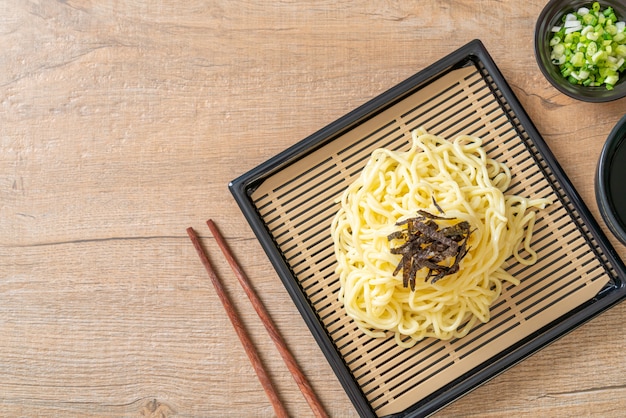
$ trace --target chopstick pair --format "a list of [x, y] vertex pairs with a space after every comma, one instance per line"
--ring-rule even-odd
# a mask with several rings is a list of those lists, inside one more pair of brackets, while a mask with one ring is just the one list
[[[212, 220], [208, 220], [207, 224], [213, 236], [234, 273], [277, 348], [303, 395], [316, 417], [328, 417], [322, 405], [289, 350], [261, 301], [256, 294], [247, 277], [233, 256], [225, 240]], [[189, 227], [187, 232], [210, 278], [232, 324], [273, 407], [278, 417], [289, 417], [265, 369], [253, 344], [222, 285], [205, 252], [201, 245], [198, 237], [193, 228]]]

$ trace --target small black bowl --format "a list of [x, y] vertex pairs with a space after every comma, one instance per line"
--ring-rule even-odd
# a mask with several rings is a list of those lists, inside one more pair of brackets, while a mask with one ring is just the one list
[[[536, 23], [534, 39], [535, 56], [540, 70], [551, 84], [562, 93], [579, 100], [589, 102], [606, 102], [615, 100], [626, 96], [626, 74], [622, 73], [618, 82], [611, 91], [602, 86], [586, 86], [571, 84], [560, 72], [558, 66], [553, 64], [550, 57], [552, 48], [549, 44], [553, 34], [551, 28], [561, 24], [560, 20], [565, 14], [575, 11], [584, 6], [590, 8], [593, 1], [577, 0], [550, 0], [540, 14]], [[622, 0], [603, 0], [599, 2], [603, 11], [608, 6], [613, 8], [619, 20], [626, 20], [626, 2]]]
[[610, 230], [626, 246], [626, 115], [624, 115], [610, 133], [604, 145], [598, 161], [595, 179], [595, 194], [601, 215]]

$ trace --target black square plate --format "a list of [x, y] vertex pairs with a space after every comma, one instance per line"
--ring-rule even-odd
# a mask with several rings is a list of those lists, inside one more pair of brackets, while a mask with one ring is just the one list
[[[625, 295], [623, 264], [550, 151], [481, 42], [476, 39], [231, 182], [230, 190], [320, 347], [357, 410], [361, 416], [422, 416], [430, 414], [515, 364], [623, 299]], [[512, 261], [507, 269], [522, 282], [519, 286], [508, 286], [493, 306], [491, 321], [475, 328], [465, 338], [448, 341], [426, 339], [409, 349], [397, 347], [392, 339], [373, 339], [362, 334], [337, 301], [339, 281], [336, 275], [330, 223], [338, 208], [337, 198], [360, 172], [373, 150], [380, 147], [401, 149], [409, 147], [411, 131], [422, 126], [431, 133], [451, 138], [461, 133], [480, 136], [489, 155], [511, 167], [513, 179], [510, 189], [520, 194], [551, 199], [553, 203], [538, 215], [532, 242], [540, 257], [534, 266], [521, 266]]]

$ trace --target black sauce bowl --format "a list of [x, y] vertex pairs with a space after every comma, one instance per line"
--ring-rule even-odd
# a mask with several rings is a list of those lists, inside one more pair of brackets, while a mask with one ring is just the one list
[[610, 230], [626, 246], [626, 115], [624, 115], [611, 131], [602, 149], [597, 166], [595, 178], [595, 194], [601, 215]]
[[[605, 86], [583, 86], [570, 83], [560, 72], [559, 67], [551, 62], [551, 47], [549, 43], [553, 35], [552, 28], [562, 23], [560, 20], [565, 14], [575, 11], [584, 6], [590, 8], [593, 1], [577, 0], [551, 0], [545, 6], [538, 18], [535, 29], [534, 42], [535, 56], [540, 70], [551, 84], [559, 91], [575, 99], [588, 102], [606, 102], [616, 100], [626, 96], [626, 73], [622, 73], [618, 82], [612, 90], [607, 90]], [[607, 7], [612, 6], [619, 20], [626, 20], [626, 2], [622, 0], [603, 0], [599, 2], [603, 11]]]

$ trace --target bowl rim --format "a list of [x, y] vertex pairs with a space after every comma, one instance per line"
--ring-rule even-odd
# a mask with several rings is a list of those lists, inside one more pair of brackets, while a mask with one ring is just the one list
[[[561, 77], [555, 66], [553, 72], [545, 63], [550, 63], [549, 54], [549, 30], [563, 13], [591, 4], [594, 0], [551, 0], [544, 6], [537, 19], [534, 34], [534, 54], [539, 69], [552, 86], [562, 93], [572, 98], [588, 102], [610, 102], [626, 97], [626, 72], [622, 73], [620, 80], [613, 90], [606, 90], [603, 86], [591, 87], [584, 87], [568, 83], [563, 77], [561, 83], [556, 77]], [[610, 6], [618, 9], [620, 17], [626, 21], [626, 5], [622, 4], [617, 1], [605, 0], [600, 2], [603, 7]]]
[[595, 191], [596, 199], [600, 213], [606, 224], [609, 229], [622, 244], [626, 245], [626, 225], [624, 225], [624, 220], [620, 219], [615, 213], [614, 204], [608, 193], [611, 167], [613, 163], [613, 156], [616, 150], [622, 147], [626, 147], [626, 115], [624, 115], [617, 123], [610, 132], [599, 156], [596, 172], [595, 181]]

